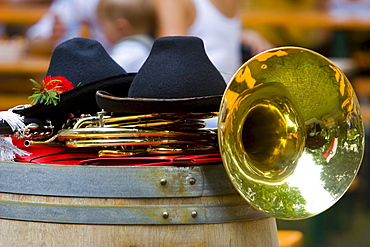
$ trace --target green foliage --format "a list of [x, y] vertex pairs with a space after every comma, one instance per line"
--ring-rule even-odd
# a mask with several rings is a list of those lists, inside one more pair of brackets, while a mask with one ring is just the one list
[[40, 83], [39, 83], [32, 79], [29, 80], [32, 82], [34, 87], [32, 89], [34, 90], [34, 94], [28, 97], [31, 101], [31, 104], [36, 104], [36, 103], [48, 105], [53, 104], [54, 106], [58, 104], [60, 99], [59, 94], [62, 92], [57, 89], [61, 86], [57, 86], [52, 89], [46, 89], [44, 82]]

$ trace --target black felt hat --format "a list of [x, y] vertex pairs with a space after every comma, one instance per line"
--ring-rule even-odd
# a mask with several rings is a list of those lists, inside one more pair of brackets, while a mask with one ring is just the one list
[[129, 74], [111, 58], [101, 44], [96, 40], [85, 38], [73, 38], [62, 43], [54, 49], [46, 76], [53, 76], [51, 77], [61, 76], [65, 78], [73, 84], [74, 88], [60, 94], [60, 102], [56, 105], [47, 105], [38, 103], [28, 108], [18, 111], [17, 113], [27, 118], [50, 119], [53, 124], [62, 124], [68, 117], [69, 113], [96, 113], [100, 109], [96, 103], [95, 96], [97, 90], [112, 90], [122, 97], [127, 96], [128, 90], [135, 74]]
[[135, 77], [130, 87], [127, 97], [121, 97], [113, 91], [103, 90], [98, 91], [96, 97], [97, 103], [100, 107], [109, 112], [126, 113], [135, 114], [161, 112], [209, 112], [218, 111], [223, 93], [226, 87], [226, 84], [221, 74], [212, 63], [206, 54], [203, 41], [200, 38], [187, 36], [171, 36], [158, 38], [154, 43], [151, 52], [149, 56]]

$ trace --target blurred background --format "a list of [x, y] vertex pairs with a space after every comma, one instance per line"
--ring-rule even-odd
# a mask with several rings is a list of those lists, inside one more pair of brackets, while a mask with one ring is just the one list
[[278, 230], [297, 230], [303, 232], [303, 242], [300, 246], [352, 246], [361, 247], [370, 246], [370, 225], [369, 156], [370, 152], [369, 148], [368, 123], [369, 119], [370, 73], [370, 0], [286, 0], [282, 1], [262, 0], [255, 1], [251, 0], [243, 0], [243, 26], [256, 29], [275, 46], [293, 45], [308, 48], [318, 52], [332, 60], [346, 75], [353, 85], [360, 102], [367, 135], [365, 147], [365, 156], [358, 175], [348, 192], [332, 207], [325, 212], [310, 219], [299, 221], [289, 221], [277, 220]]
[[[332, 60], [346, 75], [353, 85], [361, 104], [366, 130], [370, 119], [370, 4], [370, 0], [242, 0], [241, 15], [243, 28], [256, 30], [274, 46], [297, 46], [307, 48], [318, 52]], [[29, 27], [36, 23], [48, 10], [51, 0], [0, 0], [0, 110], [6, 110], [17, 105], [29, 103], [28, 96], [32, 94], [32, 85], [28, 79], [41, 81], [48, 67], [50, 55], [42, 54], [31, 54], [26, 52], [27, 42], [25, 35]], [[368, 167], [370, 151], [367, 144], [364, 159], [357, 178], [350, 189], [340, 201], [327, 211], [313, 218], [300, 221], [287, 221], [277, 220], [278, 230], [293, 230], [303, 232], [303, 237], [297, 246], [370, 246], [370, 171]], [[80, 36], [89, 37], [89, 31], [83, 27]], [[245, 60], [249, 59], [248, 51], [245, 51]]]

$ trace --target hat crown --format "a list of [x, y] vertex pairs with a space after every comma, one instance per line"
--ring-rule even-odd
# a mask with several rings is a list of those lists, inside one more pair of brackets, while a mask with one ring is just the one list
[[210, 60], [206, 54], [203, 41], [200, 38], [187, 36], [170, 36], [158, 38], [154, 43], [149, 57], [138, 72], [133, 81], [128, 93], [128, 98], [157, 98], [164, 99], [187, 98], [222, 95], [226, 87], [226, 84], [222, 76]]
[[60, 100], [57, 105], [48, 104], [48, 105], [38, 103], [31, 107], [17, 112], [26, 118], [32, 118], [47, 119], [51, 120], [56, 130], [62, 126], [72, 113], [76, 116], [82, 113], [86, 114], [88, 113], [93, 114], [100, 110], [95, 100], [96, 91], [101, 90], [110, 90], [126, 96], [134, 75], [128, 73], [111, 58], [101, 44], [96, 40], [85, 38], [73, 38], [60, 44], [54, 49], [46, 76], [56, 77], [60, 76], [65, 78], [73, 84], [74, 88], [59, 94]]
[[126, 71], [112, 59], [101, 44], [96, 40], [85, 38], [73, 38], [62, 43], [55, 48], [52, 54], [48, 70], [45, 76], [63, 76], [73, 83], [74, 86], [80, 85], [101, 79], [122, 74], [126, 74]]

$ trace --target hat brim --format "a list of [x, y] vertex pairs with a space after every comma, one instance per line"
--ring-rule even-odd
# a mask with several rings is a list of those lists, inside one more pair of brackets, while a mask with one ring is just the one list
[[102, 90], [96, 91], [96, 101], [99, 107], [103, 109], [108, 112], [131, 114], [154, 113], [160, 112], [163, 113], [190, 112], [218, 112], [222, 97], [222, 95], [205, 96], [201, 97], [181, 98], [168, 99], [146, 98], [140, 98], [118, 97], [111, 94]]
[[127, 96], [129, 88], [136, 74], [137, 73], [131, 73], [127, 74], [122, 74], [97, 80], [77, 87], [61, 94], [60, 95], [60, 102], [56, 105], [51, 105], [37, 104], [16, 112], [17, 113], [27, 118], [49, 119], [56, 124], [66, 121], [69, 113], [81, 113], [86, 114], [91, 113], [95, 113], [100, 110], [99, 106], [96, 104], [95, 97], [96, 91], [101, 90], [107, 90], [117, 92], [123, 97]]

